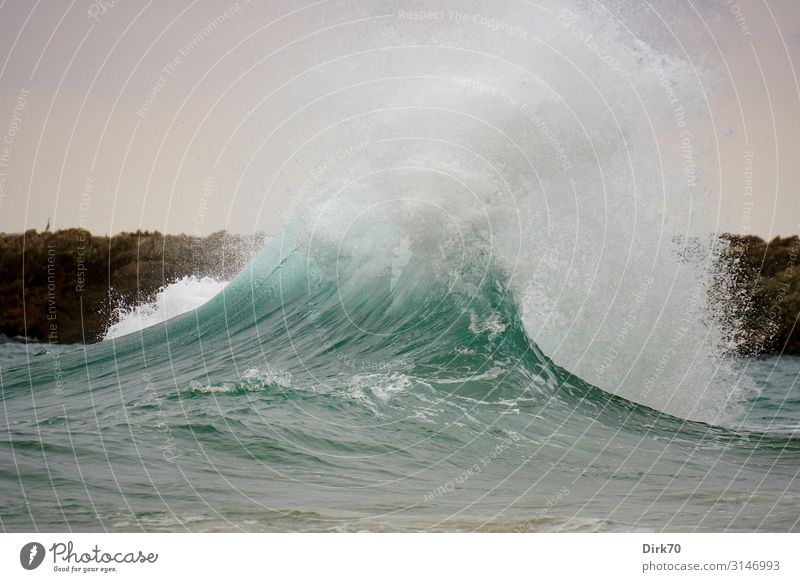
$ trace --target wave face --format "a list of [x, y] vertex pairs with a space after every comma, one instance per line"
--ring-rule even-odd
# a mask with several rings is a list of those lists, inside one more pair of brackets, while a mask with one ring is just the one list
[[[490, 241], [474, 232], [465, 247], [454, 245], [447, 228], [434, 229], [413, 212], [402, 214], [420, 230], [415, 245], [384, 223], [371, 220], [348, 231], [354, 245], [334, 245], [317, 231], [302, 230], [275, 241], [236, 279], [200, 309], [118, 339], [83, 348], [49, 348], [3, 370], [3, 402], [9, 439], [1, 445], [12, 459], [2, 474], [4, 528], [172, 530], [490, 529], [520, 531], [677, 529], [796, 530], [795, 497], [792, 493], [800, 447], [796, 434], [800, 405], [780, 399], [781, 382], [751, 406], [754, 412], [734, 430], [678, 418], [598, 389], [554, 363], [530, 338], [510, 274], [492, 257]], [[30, 504], [24, 511], [12, 504], [24, 493]]]
[[[331, 146], [348, 165], [316, 172], [321, 181], [285, 228], [237, 278], [199, 308], [91, 347], [32, 349], [2, 367], [3, 430], [0, 509], [4, 529], [232, 530], [430, 529], [555, 530], [796, 530], [799, 403], [786, 389], [797, 363], [780, 360], [781, 379], [724, 356], [735, 346], [736, 322], [717, 311], [707, 292], [726, 275], [714, 270], [715, 197], [701, 185], [712, 128], [696, 66], [639, 39], [628, 38], [610, 15], [569, 4], [534, 19], [531, 6], [504, 7], [502, 22], [525, 22], [527, 34], [498, 39], [498, 26], [479, 26], [467, 45], [450, 45], [446, 27], [426, 32], [427, 45], [411, 42], [419, 31], [395, 19], [392, 32], [405, 40], [389, 56], [375, 50], [362, 58], [360, 75], [379, 66], [384, 80], [359, 86], [361, 112], [338, 125]], [[459, 2], [461, 13], [498, 14], [498, 7]], [[402, 75], [424, 55], [427, 76]]]

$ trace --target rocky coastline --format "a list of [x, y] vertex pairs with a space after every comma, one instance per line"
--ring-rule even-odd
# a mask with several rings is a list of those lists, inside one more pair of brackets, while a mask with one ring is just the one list
[[91, 343], [101, 339], [109, 324], [114, 322], [115, 309], [122, 305], [133, 306], [152, 299], [164, 286], [190, 275], [230, 279], [238, 273], [263, 244], [264, 236], [260, 234], [245, 236], [219, 232], [206, 237], [172, 235], [143, 231], [107, 236], [95, 236], [82, 229], [70, 229], [54, 232], [27, 231], [23, 234], [0, 234], [0, 341], [35, 341], [51, 343]]
[[800, 236], [779, 237], [766, 241], [756, 236], [725, 235], [721, 238], [724, 246], [719, 260], [727, 263], [722, 271], [728, 273], [729, 280], [715, 291], [715, 299], [736, 317], [741, 336], [738, 351], [748, 355], [770, 353], [800, 355], [800, 262]]
[[[263, 234], [237, 235], [220, 232], [204, 237], [143, 231], [107, 236], [95, 236], [84, 230], [71, 229], [55, 232], [28, 231], [23, 234], [0, 234], [0, 341], [36, 341], [52, 343], [91, 343], [100, 340], [108, 326], [114, 323], [115, 309], [121, 305], [132, 306], [151, 300], [164, 286], [190, 275], [230, 279], [240, 271], [264, 243]], [[726, 262], [726, 280], [713, 292], [715, 300], [735, 316], [740, 325], [739, 351], [749, 355], [768, 353], [800, 354], [800, 267], [800, 237], [794, 236], [765, 241], [755, 236], [723, 235], [720, 260]]]

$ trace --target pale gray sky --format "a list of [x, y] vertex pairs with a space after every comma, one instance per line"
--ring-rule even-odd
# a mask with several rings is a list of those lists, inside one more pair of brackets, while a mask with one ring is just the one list
[[[242, 232], [278, 229], [312, 184], [318, 186], [335, 173], [329, 162], [341, 165], [359, 156], [362, 145], [314, 137], [359, 111], [357, 87], [383, 75], [422, 75], [443, 69], [422, 59], [375, 60], [381, 49], [412, 44], [434, 44], [444, 35], [452, 45], [473, 46], [480, 34], [507, 35], [509, 43], [530, 43], [531, 68], [536, 64], [533, 24], [554, 23], [562, 10], [546, 1], [466, 2], [245, 1], [42, 0], [6, 0], [0, 3], [0, 218], [0, 231], [19, 232], [28, 228], [43, 229], [49, 217], [57, 229], [82, 225], [97, 233], [144, 229], [205, 234], [222, 228]], [[709, 144], [720, 167], [706, 168], [708, 187], [720, 193], [719, 230], [770, 235], [800, 233], [800, 159], [800, 89], [796, 64], [800, 55], [800, 3], [787, 0], [695, 0], [662, 2], [608, 1], [601, 6], [617, 19], [616, 26], [672, 54], [684, 53], [700, 69], [718, 142]], [[442, 11], [416, 21], [406, 14], [419, 10]], [[483, 51], [503, 53], [503, 44], [494, 42]], [[752, 169], [752, 198], [743, 172]], [[382, 100], [372, 94], [371, 107]]]

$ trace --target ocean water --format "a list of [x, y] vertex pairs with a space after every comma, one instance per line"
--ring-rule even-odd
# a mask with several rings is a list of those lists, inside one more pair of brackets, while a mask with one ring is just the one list
[[335, 270], [359, 268], [351, 259], [319, 264], [315, 253], [283, 252], [277, 240], [245, 272], [199, 309], [130, 335], [87, 347], [5, 344], [2, 349], [2, 468], [0, 475], [0, 514], [4, 530], [146, 531], [169, 530], [321, 531], [340, 530], [662, 531], [797, 531], [800, 394], [797, 387], [800, 357], [774, 357], [738, 362], [754, 388], [736, 425], [718, 426], [669, 415], [594, 387], [555, 364], [529, 337], [505, 275], [487, 262], [482, 270], [471, 264], [445, 277], [420, 277], [412, 270], [362, 273], [356, 285], [335, 284]]
[[[631, 8], [624, 26], [603, 6], [578, 2], [531, 4], [443, 1], [443, 22], [401, 19], [392, 1], [358, 9], [376, 12], [367, 29], [348, 31], [348, 54], [331, 60], [332, 44], [309, 39], [303, 54], [329, 63], [296, 81], [317, 98], [264, 142], [275, 155], [271, 189], [296, 193], [299, 203], [284, 215], [284, 228], [237, 278], [212, 290], [196, 282], [164, 291], [178, 311], [156, 304], [134, 308], [102, 343], [88, 346], [0, 345], [0, 528], [6, 531], [70, 531], [797, 531], [800, 506], [799, 359], [792, 357], [745, 359], [733, 356], [742, 336], [735, 311], [724, 300], [730, 278], [718, 261], [719, 192], [714, 189], [717, 129], [708, 95], [719, 72], [689, 58], [671, 35], [647, 27], [652, 18]], [[449, 10], [468, 15], [469, 34]]]

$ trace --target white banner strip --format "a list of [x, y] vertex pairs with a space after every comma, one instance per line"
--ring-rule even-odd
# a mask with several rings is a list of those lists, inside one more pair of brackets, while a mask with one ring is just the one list
[[8, 580], [212, 580], [341, 580], [352, 581], [417, 580], [592, 580], [770, 580], [800, 580], [797, 534], [191, 534], [40, 534], [0, 534], [0, 580]]

